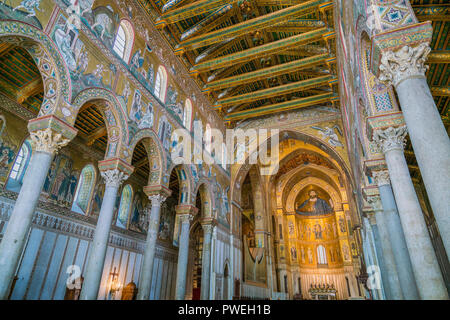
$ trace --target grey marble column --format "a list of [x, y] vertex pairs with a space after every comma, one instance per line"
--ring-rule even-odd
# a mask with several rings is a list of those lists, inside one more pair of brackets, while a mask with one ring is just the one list
[[381, 200], [379, 196], [371, 196], [368, 200], [374, 211], [378, 234], [378, 239], [380, 250], [378, 251], [382, 252], [382, 264], [385, 269], [385, 274], [383, 277], [383, 270], [381, 270], [382, 274], [383, 282], [388, 285], [385, 285], [386, 297], [389, 300], [403, 300], [403, 295], [399, 279], [393, 251], [390, 242], [382, 205]]
[[450, 191], [450, 141], [449, 137], [436, 106], [425, 77], [426, 68], [424, 63], [431, 49], [428, 44], [424, 43], [414, 48], [405, 46], [396, 52], [388, 52], [383, 55], [381, 69], [382, 73], [380, 78], [395, 86], [416, 158], [432, 209], [448, 256], [450, 257], [450, 211], [449, 207]]
[[149, 220], [149, 224], [147, 232], [147, 236], [144, 255], [140, 275], [139, 284], [139, 288], [137, 298], [139, 300], [148, 300], [150, 296], [150, 290], [154, 260], [155, 253], [156, 249], [156, 243], [159, 225], [161, 208], [161, 204], [165, 201], [166, 197], [162, 195], [158, 194], [149, 196], [151, 203], [151, 210]]
[[96, 300], [98, 297], [98, 293], [101, 281], [106, 253], [107, 249], [114, 212], [114, 208], [119, 187], [129, 176], [117, 169], [111, 169], [113, 170], [102, 171], [101, 174], [105, 181], [105, 191], [93, 239], [91, 246], [91, 250], [88, 261], [85, 275], [80, 296], [80, 300]]
[[211, 241], [213, 226], [211, 223], [203, 223], [202, 226], [204, 233], [203, 238], [202, 261], [202, 265], [201, 288], [201, 300], [209, 300], [210, 278], [211, 272], [210, 268], [211, 264]]
[[60, 148], [68, 144], [69, 140], [62, 138], [60, 134], [56, 134], [49, 129], [31, 133], [31, 137], [33, 153], [27, 170], [25, 174], [22, 186], [6, 228], [3, 238], [0, 244], [0, 299], [8, 299], [10, 288], [25, 244], [28, 232], [31, 226], [33, 216], [51, 163], [54, 155]]
[[374, 133], [374, 138], [384, 153], [401, 221], [405, 237], [413, 268], [414, 273], [420, 296], [423, 299], [448, 299], [448, 295], [438, 263], [426, 226], [419, 202], [413, 186], [411, 178], [403, 152], [405, 142], [406, 130], [405, 125], [397, 128], [390, 127], [384, 130], [376, 130]]
[[193, 218], [193, 216], [189, 214], [181, 214], [179, 217], [181, 225], [179, 239], [179, 247], [177, 267], [176, 286], [176, 300], [184, 300], [186, 291], [186, 276], [188, 260], [189, 248], [189, 236], [190, 222]]
[[388, 238], [394, 254], [394, 258], [397, 272], [404, 299], [409, 300], [415, 300], [419, 299], [419, 294], [415, 280], [412, 266], [401, 223], [391, 186], [390, 185], [389, 174], [387, 170], [381, 170], [383, 171], [374, 172], [373, 176], [378, 186], [383, 209], [385, 225], [387, 230]]
[[[386, 290], [389, 290], [389, 283], [384, 278], [387, 273], [383, 263], [379, 260], [382, 256], [380, 245], [377, 246], [376, 226], [370, 222], [370, 218], [363, 218], [364, 225], [366, 234], [366, 247], [368, 251], [367, 257], [368, 259], [366, 267], [368, 272], [370, 276], [379, 276], [379, 274], [375, 274], [376, 269], [372, 267], [377, 267], [380, 271], [381, 275], [380, 279], [373, 278], [370, 282], [368, 280], [368, 287], [371, 291], [375, 300], [382, 300], [385, 298], [382, 291], [386, 292]], [[381, 280], [379, 284], [377, 280]]]

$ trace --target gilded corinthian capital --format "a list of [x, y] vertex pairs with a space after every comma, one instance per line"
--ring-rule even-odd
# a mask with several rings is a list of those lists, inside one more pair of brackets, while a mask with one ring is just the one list
[[381, 59], [379, 80], [387, 84], [396, 86], [403, 80], [413, 77], [425, 77], [425, 73], [429, 67], [424, 64], [431, 50], [431, 49], [428, 43], [422, 43], [414, 48], [406, 45], [396, 51], [390, 51], [384, 52]]
[[399, 127], [390, 127], [386, 129], [382, 130], [376, 130], [373, 135], [374, 140], [378, 145], [383, 152], [384, 153], [394, 150], [399, 150], [403, 151], [406, 141], [405, 137], [407, 133], [406, 126], [401, 126]]
[[46, 128], [46, 129], [30, 132], [31, 144], [34, 151], [55, 154], [63, 147], [67, 145], [71, 140], [64, 138], [62, 134], [54, 131], [50, 128]]

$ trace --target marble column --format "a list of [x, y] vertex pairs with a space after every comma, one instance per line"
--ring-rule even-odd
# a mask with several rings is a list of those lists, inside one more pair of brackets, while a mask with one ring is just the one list
[[[371, 205], [374, 211], [378, 234], [378, 239], [380, 250], [379, 250], [382, 256], [382, 268], [386, 270], [381, 270], [383, 282], [385, 284], [386, 298], [389, 300], [403, 300], [403, 295], [399, 279], [393, 251], [390, 242], [382, 205], [381, 200], [379, 196], [373, 196], [368, 198], [368, 201]], [[382, 275], [384, 271], [386, 275]]]
[[0, 243], [0, 299], [8, 299], [10, 288], [25, 244], [28, 232], [31, 226], [33, 216], [49, 169], [54, 156], [59, 149], [69, 143], [69, 139], [64, 139], [61, 134], [56, 133], [49, 128], [30, 133], [33, 152], [29, 165], [25, 174], [22, 186], [6, 228], [2, 241]]
[[128, 175], [118, 169], [111, 169], [100, 172], [105, 181], [105, 191], [95, 231], [93, 240], [91, 244], [91, 250], [87, 264], [86, 271], [80, 296], [80, 300], [95, 300], [97, 299], [103, 271], [104, 264], [114, 213], [114, 208], [119, 187], [128, 177]]
[[415, 47], [405, 46], [395, 52], [390, 51], [383, 53], [380, 69], [381, 73], [380, 80], [394, 85], [397, 93], [414, 151], [437, 224], [448, 256], [450, 257], [450, 212], [449, 208], [450, 190], [450, 140], [429, 88], [425, 75], [427, 68], [424, 64], [431, 49], [427, 43], [423, 43]]
[[180, 222], [179, 247], [177, 267], [176, 286], [176, 300], [184, 300], [186, 292], [186, 276], [188, 260], [189, 248], [189, 242], [190, 222], [193, 218], [193, 215], [186, 213], [188, 214], [180, 214], [179, 217]]
[[204, 232], [203, 236], [202, 259], [202, 264], [201, 287], [201, 300], [208, 300], [209, 298], [210, 281], [211, 269], [211, 242], [213, 227], [214, 227], [210, 221], [206, 221], [201, 224]]
[[386, 226], [388, 238], [391, 246], [398, 276], [404, 299], [409, 300], [415, 300], [419, 299], [419, 295], [414, 276], [413, 270], [400, 219], [391, 186], [390, 185], [389, 174], [387, 170], [373, 172], [373, 176], [378, 186], [383, 209], [384, 226]]
[[144, 255], [140, 274], [139, 283], [139, 288], [137, 296], [137, 300], [148, 300], [150, 296], [150, 290], [154, 260], [155, 253], [156, 249], [156, 243], [159, 226], [161, 208], [161, 204], [166, 200], [166, 196], [159, 194], [156, 194], [148, 196], [151, 202], [151, 210], [149, 220], [149, 224], [147, 232], [147, 236]]
[[438, 263], [427, 229], [418, 199], [414, 189], [405, 158], [403, 152], [405, 142], [406, 130], [406, 126], [401, 126], [396, 128], [390, 127], [384, 130], [376, 130], [374, 133], [374, 139], [383, 151], [391, 179], [393, 189], [399, 212], [400, 218], [412, 264], [414, 273], [420, 296], [423, 299], [448, 299], [448, 295]]

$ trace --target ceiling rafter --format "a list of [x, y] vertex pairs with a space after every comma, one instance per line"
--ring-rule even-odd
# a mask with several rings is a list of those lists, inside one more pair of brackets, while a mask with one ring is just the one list
[[193, 74], [208, 70], [214, 70], [223, 67], [229, 66], [239, 62], [249, 61], [258, 57], [262, 57], [279, 50], [290, 48], [314, 42], [323, 39], [324, 36], [329, 33], [333, 33], [329, 28], [322, 28], [297, 35], [286, 38], [270, 43], [259, 46], [214, 59], [208, 60], [202, 63], [197, 64], [192, 67], [190, 71]]
[[297, 16], [311, 12], [311, 10], [315, 10], [320, 4], [327, 2], [327, 0], [312, 0], [302, 3], [264, 15], [244, 21], [240, 23], [192, 38], [181, 42], [176, 48], [176, 52], [190, 50], [220, 42], [224, 39], [235, 37], [239, 35], [249, 33], [247, 32], [258, 30], [260, 31], [267, 27], [269, 27], [274, 24], [282, 22], [294, 16]]
[[254, 91], [249, 93], [218, 100], [216, 104], [212, 107], [221, 108], [225, 106], [241, 103], [246, 103], [256, 101], [273, 97], [289, 93], [295, 92], [309, 88], [313, 88], [325, 84], [327, 84], [337, 79], [331, 75], [327, 75], [321, 77], [304, 80], [279, 86], [269, 88], [262, 90]]
[[244, 119], [252, 118], [273, 113], [273, 111], [279, 112], [301, 108], [320, 104], [326, 102], [328, 102], [337, 97], [335, 93], [326, 93], [322, 94], [293, 100], [272, 105], [263, 106], [249, 110], [242, 111], [230, 113], [224, 117], [225, 121], [234, 121]]

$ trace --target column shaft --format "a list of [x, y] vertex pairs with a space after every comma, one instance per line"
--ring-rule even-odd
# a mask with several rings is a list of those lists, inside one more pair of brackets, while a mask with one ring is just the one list
[[411, 179], [403, 152], [403, 150], [395, 148], [385, 152], [385, 156], [400, 216], [401, 223], [403, 228], [407, 245], [420, 295], [422, 299], [448, 299], [448, 296], [439, 267], [435, 253], [431, 243], [420, 206]]
[[449, 207], [450, 191], [450, 140], [432, 96], [425, 77], [416, 77], [414, 78], [407, 78], [396, 85], [396, 89], [414, 151], [427, 192], [428, 197], [448, 256], [450, 256], [450, 211]]
[[210, 279], [210, 275], [211, 269], [210, 271], [211, 261], [211, 247], [212, 225], [203, 225], [204, 233], [203, 241], [202, 258], [202, 267], [201, 290], [201, 300], [209, 300]]
[[160, 218], [161, 204], [159, 201], [152, 201], [152, 205], [151, 210], [149, 221], [149, 225], [147, 233], [146, 245], [141, 270], [139, 282], [139, 289], [137, 297], [138, 300], [148, 300], [150, 296], [150, 291], [155, 252], [156, 250], [156, 243], [159, 225]]
[[44, 152], [34, 152], [24, 178], [22, 187], [19, 194], [9, 221], [3, 238], [0, 244], [0, 299], [7, 299], [9, 294], [10, 289], [26, 239], [26, 235], [31, 225], [33, 215], [37, 205], [40, 194], [48, 172], [53, 156], [52, 154]]
[[[387, 273], [386, 277], [386, 281], [388, 284], [388, 290], [387, 299], [392, 300], [403, 300], [403, 295], [400, 283], [396, 266], [394, 256], [391, 245], [389, 241], [389, 236], [385, 221], [383, 214], [383, 211], [378, 211], [378, 209], [375, 213], [379, 235], [381, 248], [383, 255], [383, 263]], [[383, 282], [385, 279], [383, 277]]]
[[390, 244], [394, 255], [393, 255], [400, 284], [404, 298], [408, 300], [415, 300], [419, 299], [419, 295], [414, 277], [414, 275], [403, 231], [391, 187], [388, 183], [384, 185], [379, 185], [379, 190], [384, 212], [385, 224]]
[[181, 218], [181, 231], [179, 237], [179, 247], [177, 267], [176, 288], [176, 300], [184, 300], [186, 291], [186, 276], [188, 259], [189, 243], [189, 232], [190, 222], [188, 218]]
[[101, 208], [94, 235], [94, 238], [91, 245], [91, 253], [90, 253], [85, 276], [80, 297], [81, 300], [97, 300], [104, 264], [113, 216], [114, 208], [118, 190], [118, 185], [106, 185]]

